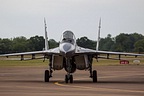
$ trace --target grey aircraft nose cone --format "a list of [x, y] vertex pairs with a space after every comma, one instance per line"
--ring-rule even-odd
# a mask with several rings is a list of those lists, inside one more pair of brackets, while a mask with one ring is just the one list
[[71, 49], [71, 45], [69, 44], [65, 44], [63, 47], [64, 51], [67, 52]]

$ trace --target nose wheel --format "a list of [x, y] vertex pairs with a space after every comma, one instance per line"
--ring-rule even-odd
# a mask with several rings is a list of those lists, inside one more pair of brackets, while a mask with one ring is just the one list
[[73, 75], [65, 75], [65, 83], [69, 83], [67, 82], [73, 83]]

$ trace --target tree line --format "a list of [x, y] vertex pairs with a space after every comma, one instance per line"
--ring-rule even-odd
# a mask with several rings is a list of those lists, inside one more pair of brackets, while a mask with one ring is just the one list
[[[103, 38], [100, 38], [99, 49], [100, 50], [106, 51], [125, 52], [140, 52], [138, 53], [144, 52], [144, 36], [141, 34], [136, 33], [130, 34], [120, 33], [122, 34], [117, 35], [116, 37], [112, 37], [111, 34], [108, 34], [107, 37]], [[19, 52], [37, 51], [45, 50], [44, 49], [45, 41], [43, 36], [38, 36], [30, 37], [28, 40], [26, 37], [22, 36], [20, 37], [18, 37], [10, 39], [7, 38], [3, 39], [0, 38], [0, 54], [14, 53]], [[94, 49], [96, 48], [96, 44], [97, 42], [93, 40], [88, 39], [85, 35], [84, 37], [78, 38], [76, 41], [79, 46], [87, 48]], [[51, 48], [58, 47], [59, 43], [60, 42], [57, 42], [53, 39], [51, 39], [47, 42], [49, 42], [49, 47]]]

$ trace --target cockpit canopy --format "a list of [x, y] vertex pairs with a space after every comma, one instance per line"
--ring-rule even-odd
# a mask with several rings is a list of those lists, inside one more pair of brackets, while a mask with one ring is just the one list
[[62, 36], [62, 38], [61, 43], [66, 42], [73, 44], [75, 43], [75, 39], [76, 40], [74, 35], [72, 31], [65, 31]]

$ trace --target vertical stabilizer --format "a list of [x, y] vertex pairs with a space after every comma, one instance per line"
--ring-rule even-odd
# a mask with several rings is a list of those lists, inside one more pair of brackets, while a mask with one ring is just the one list
[[100, 18], [99, 22], [99, 26], [98, 29], [99, 27], [98, 32], [98, 36], [97, 40], [96, 51], [100, 50], [99, 49], [99, 44], [100, 38], [100, 34], [101, 22], [101, 18]]
[[45, 50], [48, 50], [49, 48], [48, 42], [47, 31], [46, 21], [44, 17], [45, 30]]

